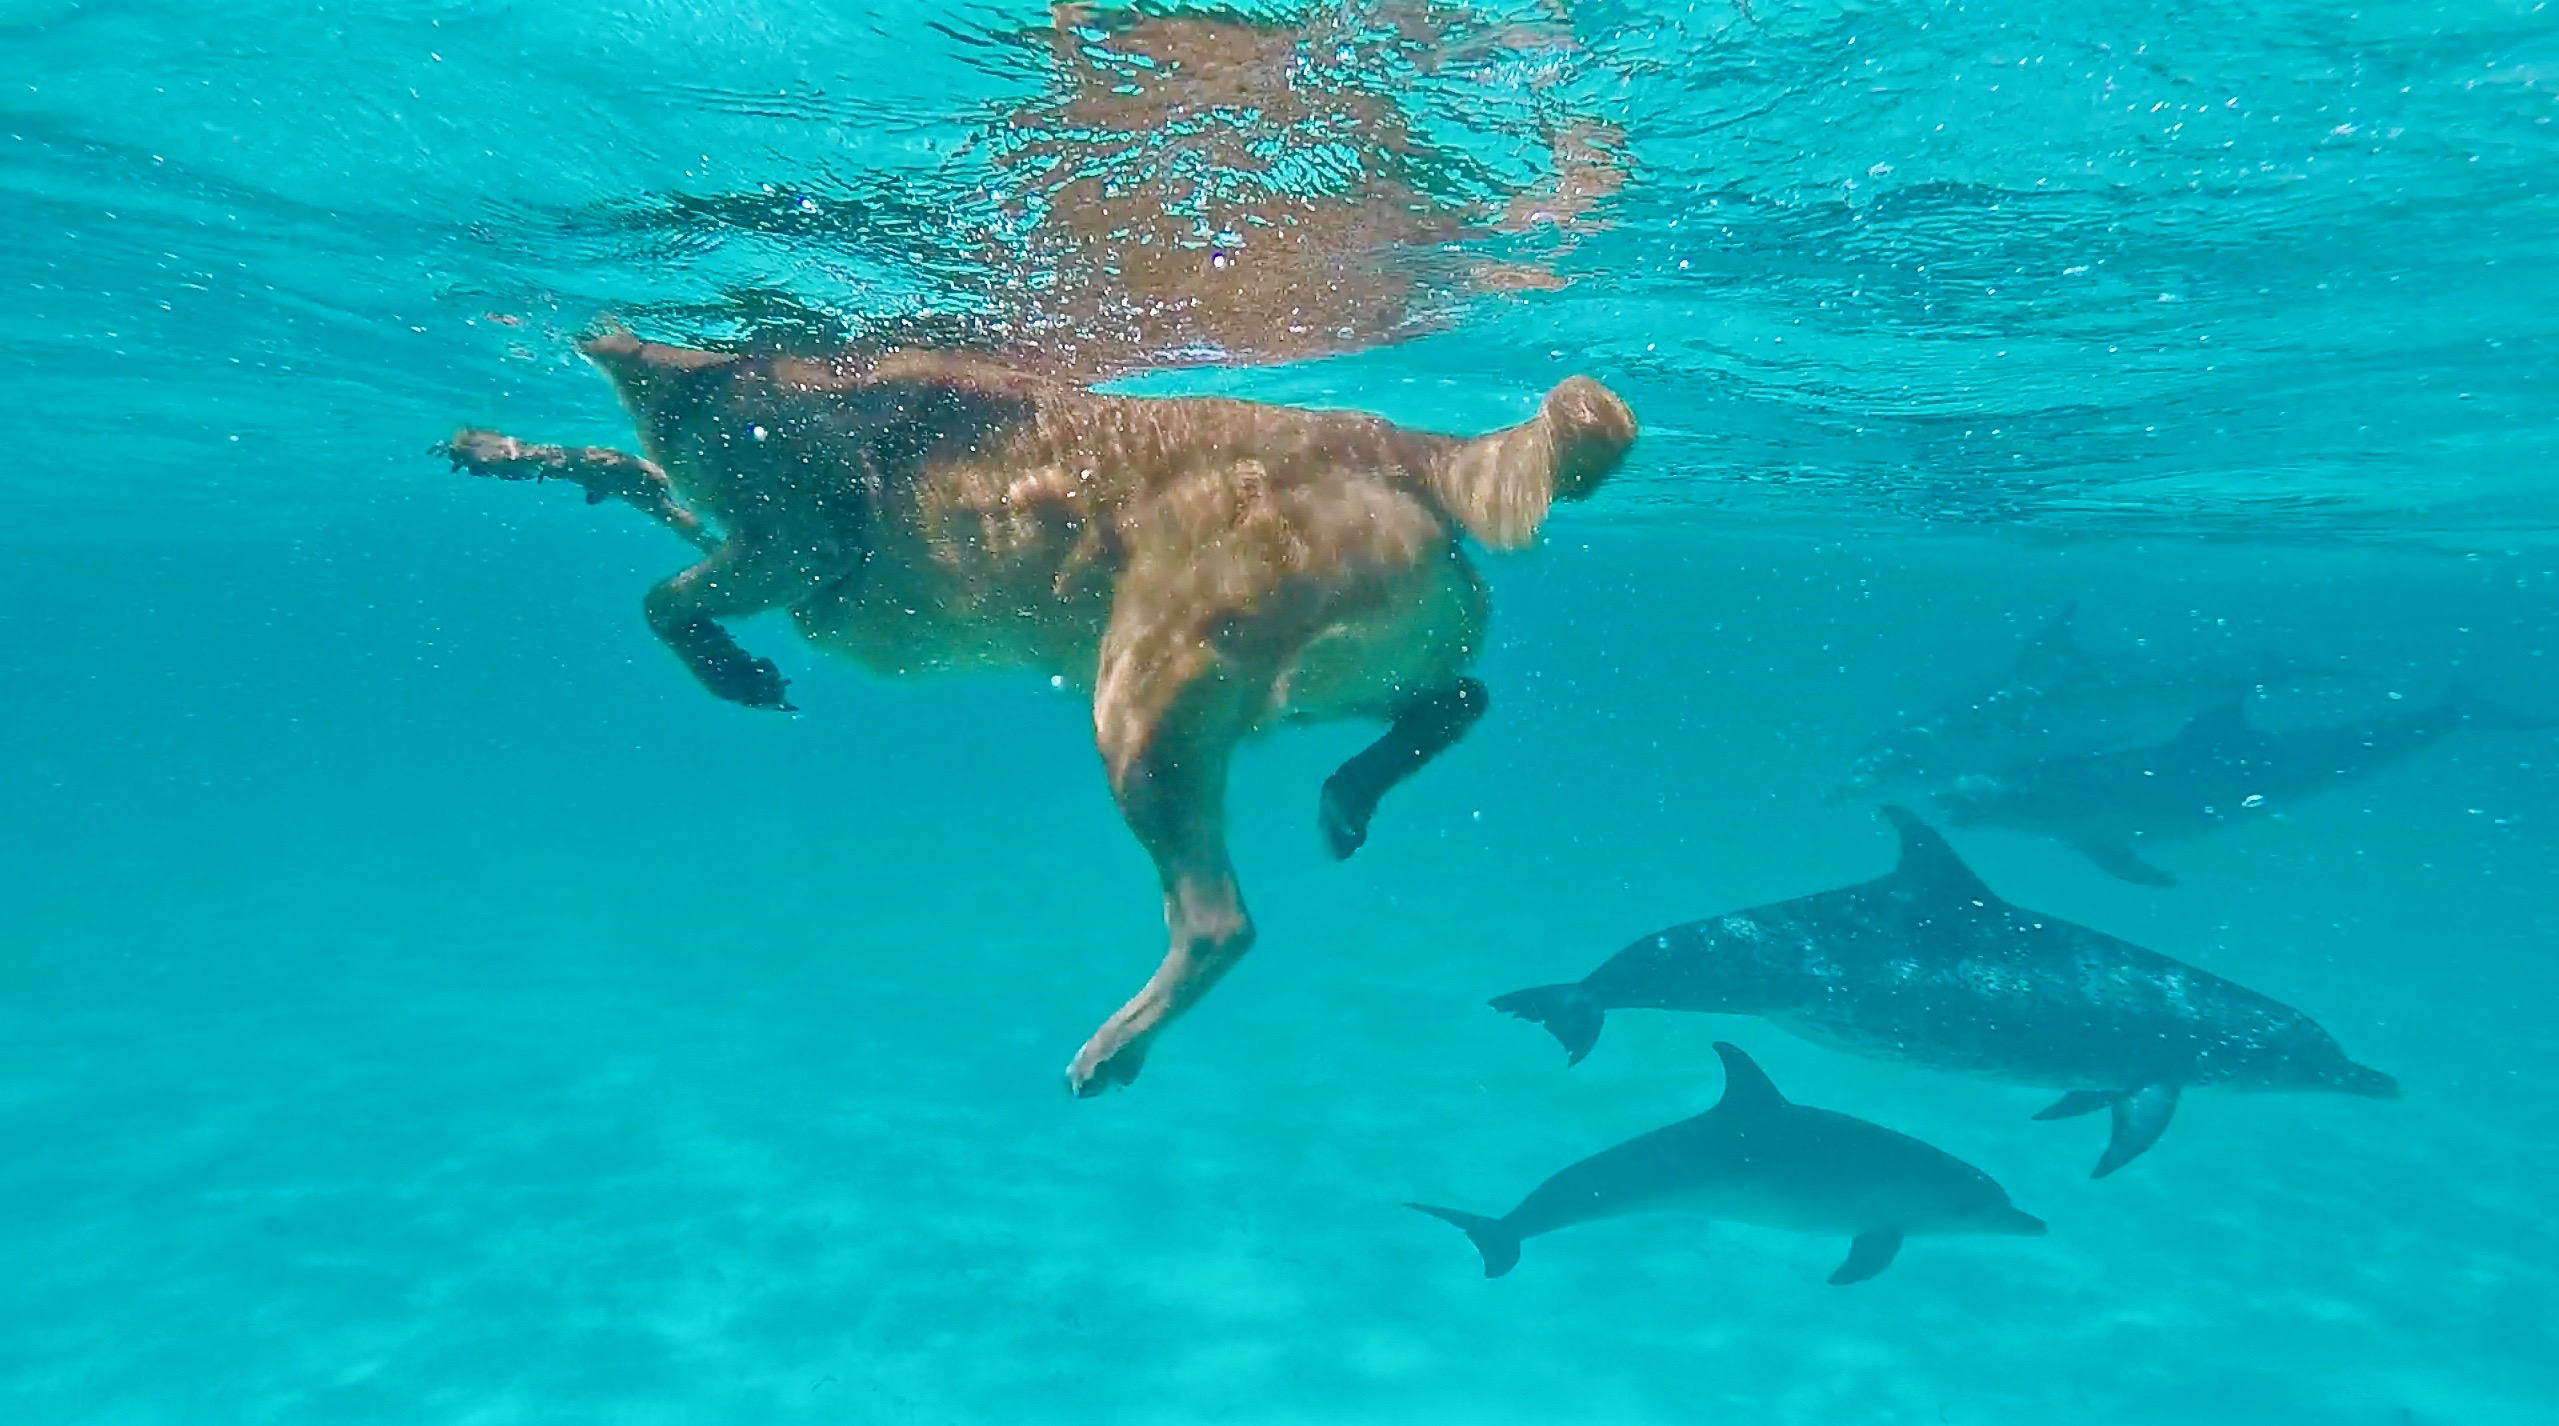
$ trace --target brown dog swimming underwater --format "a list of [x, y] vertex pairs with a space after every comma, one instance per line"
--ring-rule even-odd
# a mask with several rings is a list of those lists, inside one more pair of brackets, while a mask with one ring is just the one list
[[1247, 736], [1282, 722], [1377, 717], [1390, 727], [1325, 782], [1319, 824], [1335, 857], [1359, 848], [1381, 796], [1467, 733], [1487, 695], [1464, 671], [1482, 643], [1487, 597], [1459, 536], [1502, 550], [1530, 542], [1555, 501], [1585, 498], [1619, 466], [1636, 434], [1628, 407], [1591, 379], [1566, 379], [1525, 423], [1469, 440], [1405, 430], [1373, 417], [1212, 399], [1124, 399], [971, 357], [897, 351], [814, 359], [751, 357], [651, 344], [617, 331], [584, 343], [635, 417], [642, 453], [526, 444], [489, 431], [463, 430], [445, 448], [457, 468], [506, 479], [560, 478], [639, 507], [707, 553], [648, 592], [647, 623], [711, 693], [752, 708], [789, 709], [779, 669], [739, 647], [721, 621], [779, 609], [810, 639], [889, 675], [968, 666], [1036, 668], [1091, 692], [1097, 744], [1120, 812], [1159, 868], [1171, 946], [1154, 977], [1081, 1048], [1067, 1074], [1079, 1096], [1134, 1079], [1152, 1039], [1230, 969], [1254, 938], [1225, 845], [1223, 803], [1231, 750]]

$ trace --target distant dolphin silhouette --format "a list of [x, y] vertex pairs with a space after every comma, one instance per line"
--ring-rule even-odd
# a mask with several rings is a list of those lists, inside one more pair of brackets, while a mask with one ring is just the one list
[[2094, 653], [2080, 644], [2072, 631], [2076, 607], [2067, 605], [2021, 648], [2006, 671], [1989, 686], [1970, 689], [1867, 745], [1829, 798], [1919, 796], [2032, 762], [2155, 741], [2169, 735], [2196, 711], [2264, 687], [2335, 675], [2342, 670], [2269, 653], [2216, 653], [2183, 659]]
[[2328, 1033], [2304, 1014], [2226, 980], [2111, 936], [2007, 903], [1974, 875], [1937, 833], [1904, 808], [1885, 807], [1902, 840], [1898, 867], [1872, 881], [1666, 929], [1627, 946], [1579, 983], [1531, 988], [1495, 998], [1493, 1008], [1546, 1026], [1576, 1064], [1591, 1051], [1610, 1009], [1647, 1008], [1754, 1015], [1808, 1039], [1853, 1053], [2070, 1093], [2034, 1117], [2051, 1120], [2111, 1108], [2113, 1135], [2092, 1176], [2104, 1178], [2147, 1149], [2166, 1128], [2185, 1085], [2334, 1091], [2371, 1097], [2396, 1097], [2393, 1079], [2349, 1060]]
[[2236, 697], [2197, 714], [2175, 737], [2156, 745], [2042, 760], [1993, 776], [1969, 778], [1932, 796], [1933, 805], [1954, 825], [1995, 825], [2040, 832], [2073, 847], [2106, 872], [2128, 882], [2166, 886], [2175, 878], [2142, 858], [2135, 846], [2194, 837], [2234, 819], [2273, 812], [2406, 759], [2461, 728], [2534, 729], [2552, 723], [2493, 708], [2457, 685], [2435, 703], [2376, 720], [2297, 730], [2265, 732], [2250, 723]]
[[1742, 1050], [1719, 1041], [1727, 1086], [1718, 1104], [1703, 1114], [1644, 1134], [1567, 1167], [1546, 1180], [1505, 1216], [1493, 1218], [1421, 1203], [1406, 1205], [1455, 1225], [1467, 1234], [1483, 1257], [1486, 1277], [1502, 1277], [1518, 1262], [1522, 1240], [1586, 1222], [1655, 1210], [1683, 1210], [1699, 1216], [1809, 1233], [1837, 1233], [1853, 1239], [1848, 1257], [1827, 1281], [1838, 1286], [1864, 1281], [1890, 1266], [1906, 1236], [1968, 1234], [2044, 1235], [2045, 1223], [2014, 1208], [2004, 1190], [1983, 1172], [1923, 1142], [1847, 1115], [1789, 1103]]

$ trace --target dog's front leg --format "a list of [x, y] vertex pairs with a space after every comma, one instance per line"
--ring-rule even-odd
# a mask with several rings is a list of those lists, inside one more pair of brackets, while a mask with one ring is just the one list
[[435, 449], [460, 470], [503, 480], [568, 480], [581, 486], [590, 505], [614, 498], [634, 506], [704, 551], [716, 550], [721, 540], [677, 500], [665, 472], [645, 458], [604, 447], [573, 447], [526, 443], [494, 431], [467, 427]]
[[751, 708], [796, 711], [786, 696], [787, 681], [772, 660], [748, 654], [718, 621], [797, 604], [830, 576], [829, 562], [733, 537], [717, 546], [706, 559], [652, 587], [643, 605], [650, 628], [673, 651], [706, 689], [722, 698]]

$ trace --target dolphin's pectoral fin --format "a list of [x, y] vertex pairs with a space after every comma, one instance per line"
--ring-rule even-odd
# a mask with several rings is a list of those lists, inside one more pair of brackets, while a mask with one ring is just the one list
[[2161, 1136], [2174, 1114], [2180, 1094], [2177, 1085], [2155, 1083], [2116, 1097], [2112, 1104], [2112, 1133], [2107, 1147], [2090, 1177], [2105, 1178], [2149, 1149]]
[[2058, 1100], [2032, 1116], [2035, 1121], [2052, 1121], [2081, 1116], [2109, 1108], [2122, 1097], [2117, 1092], [2076, 1090], [2065, 1094]]
[[2105, 1178], [2149, 1149], [2163, 1133], [2174, 1114], [2180, 1092], [2176, 1085], [2155, 1084], [2126, 1092], [2073, 1090], [2031, 1117], [2037, 1121], [2051, 1121], [2082, 1116], [2102, 1108], [2112, 1110], [2111, 1138], [2091, 1177]]
[[1904, 1240], [1904, 1234], [1898, 1229], [1874, 1229], [1857, 1235], [1853, 1240], [1848, 1256], [1827, 1280], [1830, 1285], [1841, 1286], [1863, 1282], [1879, 1274], [1892, 1264]]
[[2166, 887], [2177, 885], [2174, 875], [2144, 860], [2126, 842], [2101, 838], [2076, 838], [2069, 844], [2101, 870], [2123, 881], [2145, 886]]

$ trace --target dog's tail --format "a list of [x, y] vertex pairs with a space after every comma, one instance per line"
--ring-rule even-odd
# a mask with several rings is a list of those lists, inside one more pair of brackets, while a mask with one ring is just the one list
[[1578, 376], [1563, 381], [1548, 394], [1538, 415], [1524, 423], [1450, 446], [1431, 463], [1425, 475], [1434, 497], [1484, 546], [1500, 549], [1520, 547], [1533, 539], [1554, 501], [1585, 499], [1618, 468], [1638, 434], [1634, 417], [1624, 402], [1595, 380]]

